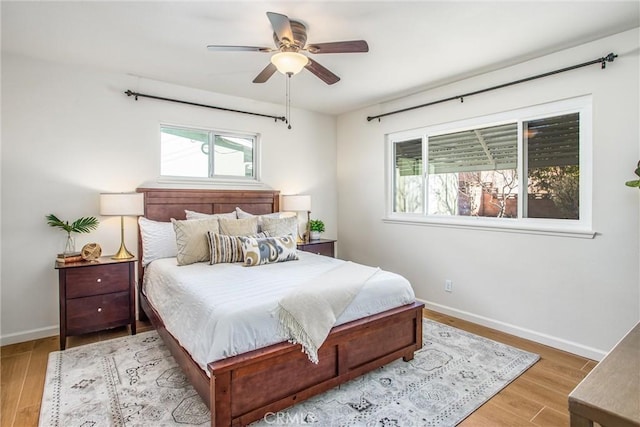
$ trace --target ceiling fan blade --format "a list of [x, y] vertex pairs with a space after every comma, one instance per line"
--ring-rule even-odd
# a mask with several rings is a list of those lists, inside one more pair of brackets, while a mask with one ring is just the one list
[[267, 81], [276, 71], [277, 70], [276, 66], [271, 63], [269, 63], [255, 78], [252, 83], [263, 83]]
[[294, 38], [289, 19], [286, 15], [284, 15], [272, 12], [267, 12], [267, 16], [270, 21], [274, 31], [279, 41], [283, 42], [286, 39], [291, 45], [294, 41]]
[[330, 71], [326, 68], [310, 58], [309, 57], [309, 61], [305, 67], [307, 69], [314, 74], [319, 78], [329, 85], [337, 83], [341, 78]]
[[207, 45], [207, 49], [211, 51], [234, 52], [241, 51], [254, 52], [271, 52], [275, 50], [268, 47], [246, 46], [219, 45]]
[[336, 53], [347, 53], [368, 52], [369, 48], [367, 42], [363, 40], [354, 40], [350, 41], [346, 41], [323, 43], [316, 43], [308, 45], [305, 49], [311, 53], [315, 54]]

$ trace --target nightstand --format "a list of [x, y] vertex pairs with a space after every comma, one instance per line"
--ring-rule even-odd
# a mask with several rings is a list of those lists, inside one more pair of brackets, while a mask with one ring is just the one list
[[77, 335], [121, 326], [130, 325], [132, 335], [136, 334], [135, 311], [135, 266], [136, 258], [124, 260], [114, 260], [108, 257], [102, 257], [93, 262], [56, 263], [55, 267], [59, 272], [60, 338], [60, 349], [64, 350], [66, 346], [66, 336]]
[[300, 243], [297, 245], [297, 249], [303, 251], [310, 252], [322, 255], [333, 257], [335, 256], [335, 250], [334, 245], [336, 241], [332, 239], [319, 239], [317, 240], [312, 240], [307, 243]]

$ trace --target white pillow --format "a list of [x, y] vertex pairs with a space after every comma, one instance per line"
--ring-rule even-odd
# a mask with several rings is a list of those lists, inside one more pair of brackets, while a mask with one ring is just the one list
[[174, 228], [171, 222], [161, 222], [150, 220], [144, 217], [139, 217], [138, 222], [140, 228], [142, 243], [142, 265], [145, 266], [154, 260], [162, 258], [167, 258], [176, 257], [177, 253], [176, 237]]
[[223, 218], [234, 219], [238, 218], [235, 211], [227, 213], [219, 214], [207, 214], [189, 210], [185, 210], [186, 219], [189, 220], [193, 219], [214, 218]]

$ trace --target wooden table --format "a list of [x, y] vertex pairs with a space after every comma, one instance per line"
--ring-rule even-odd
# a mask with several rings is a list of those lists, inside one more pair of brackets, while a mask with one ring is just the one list
[[594, 422], [606, 427], [625, 427], [629, 426], [640, 427], [640, 323], [638, 323], [606, 356], [568, 396], [571, 427], [592, 427]]

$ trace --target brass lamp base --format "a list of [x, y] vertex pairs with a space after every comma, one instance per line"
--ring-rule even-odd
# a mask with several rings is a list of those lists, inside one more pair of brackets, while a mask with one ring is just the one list
[[124, 220], [122, 215], [121, 217], [121, 244], [119, 249], [117, 253], [113, 256], [110, 258], [117, 260], [121, 260], [130, 259], [134, 257], [134, 255], [129, 252], [126, 248], [124, 242]]
[[124, 241], [121, 245], [120, 248], [117, 253], [113, 256], [112, 255], [111, 259], [119, 260], [122, 260], [134, 258], [134, 255], [129, 252], [124, 245]]

